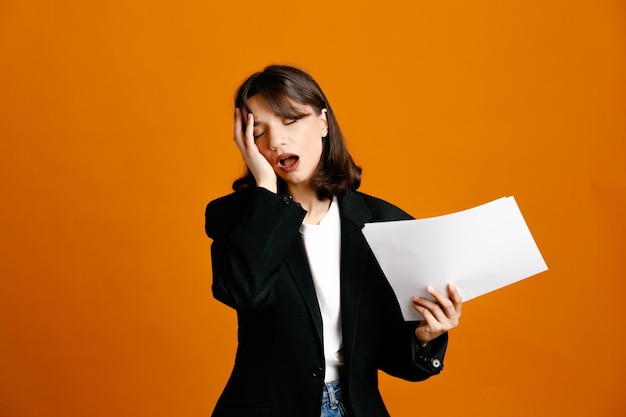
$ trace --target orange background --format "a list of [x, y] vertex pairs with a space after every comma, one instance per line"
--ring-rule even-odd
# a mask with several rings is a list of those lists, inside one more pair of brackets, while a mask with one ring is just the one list
[[1, 417], [208, 416], [229, 374], [236, 344], [235, 314], [210, 296], [210, 241], [203, 233], [204, 203], [226, 193], [243, 166], [231, 140], [233, 91], [246, 76], [272, 62], [296, 64], [311, 72], [329, 96], [356, 161], [365, 168], [362, 190], [394, 202], [419, 218], [451, 212], [514, 194], [551, 270], [465, 304], [461, 326], [453, 331], [444, 373], [418, 385], [382, 376], [382, 391], [393, 417], [422, 415], [509, 416], [623, 416], [626, 411], [626, 342], [624, 320], [626, 221], [626, 5], [621, 0], [340, 2], [336, 1], [132, 1], [6, 1], [0, 2], [0, 413]]

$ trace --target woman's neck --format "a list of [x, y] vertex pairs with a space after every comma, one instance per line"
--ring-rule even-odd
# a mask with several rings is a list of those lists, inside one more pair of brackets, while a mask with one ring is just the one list
[[318, 224], [328, 211], [331, 200], [329, 199], [320, 200], [314, 190], [310, 189], [291, 189], [289, 191], [294, 201], [298, 202], [307, 212], [302, 223], [309, 224]]

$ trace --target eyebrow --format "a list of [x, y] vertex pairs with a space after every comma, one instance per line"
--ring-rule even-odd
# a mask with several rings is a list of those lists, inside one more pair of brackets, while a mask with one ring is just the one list
[[[287, 119], [296, 119], [300, 118], [305, 117], [311, 114], [310, 112], [302, 112], [298, 109], [294, 107], [289, 107], [291, 108], [285, 109], [289, 112], [294, 112], [292, 113], [287, 113], [283, 114], [275, 113], [278, 117], [281, 117]], [[257, 127], [264, 123], [262, 120], [258, 121], [255, 116], [255, 122], [254, 120], [253, 126]], [[248, 109], [248, 112], [253, 114], [255, 114], [250, 111]]]
[[287, 118], [300, 118], [308, 115], [312, 113], [305, 111], [305, 109], [296, 107], [290, 107], [285, 109], [281, 109], [281, 112], [276, 114], [282, 117]]

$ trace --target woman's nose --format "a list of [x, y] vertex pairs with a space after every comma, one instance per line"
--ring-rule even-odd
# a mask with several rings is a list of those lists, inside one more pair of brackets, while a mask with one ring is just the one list
[[270, 149], [275, 150], [283, 146], [286, 142], [287, 138], [285, 130], [279, 127], [271, 130], [269, 136], [269, 145]]

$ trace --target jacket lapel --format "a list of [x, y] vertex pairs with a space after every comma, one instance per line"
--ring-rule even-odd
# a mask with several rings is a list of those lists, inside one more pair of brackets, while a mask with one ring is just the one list
[[358, 314], [361, 298], [363, 281], [368, 253], [368, 246], [361, 231], [365, 222], [371, 218], [371, 213], [359, 195], [355, 193], [350, 193], [340, 200], [341, 224], [341, 300], [344, 356], [351, 357], [354, 346], [355, 334], [357, 328]]
[[299, 236], [292, 245], [285, 259], [288, 267], [291, 272], [302, 295], [306, 306], [314, 323], [317, 334], [321, 345], [323, 341], [322, 330], [322, 323], [321, 312], [319, 306], [307, 257], [304, 246]]

